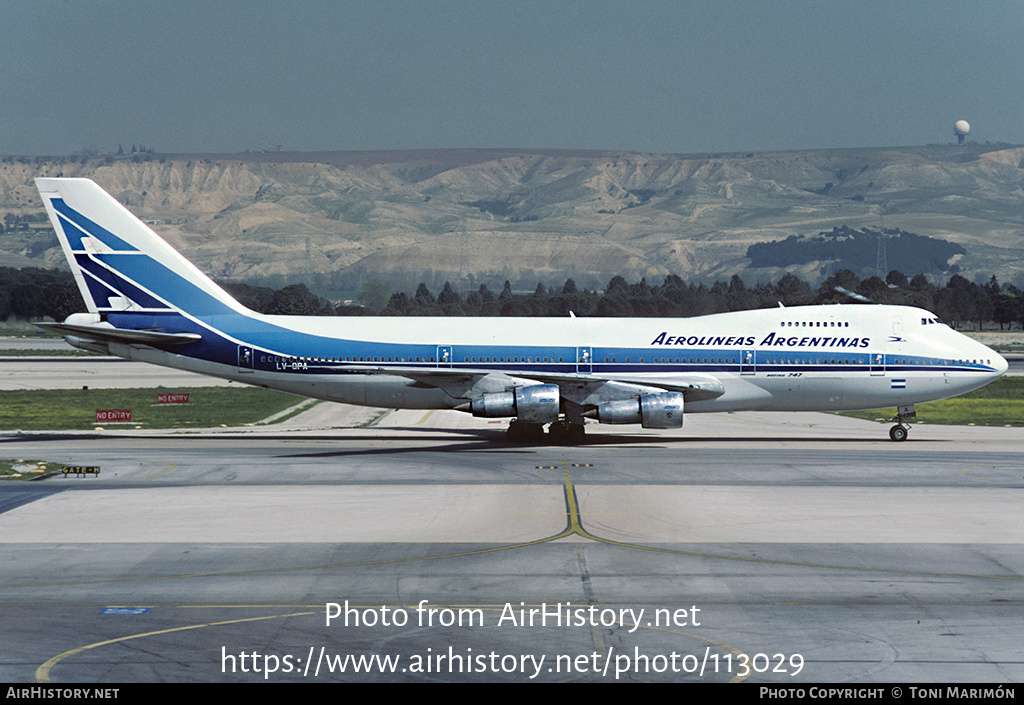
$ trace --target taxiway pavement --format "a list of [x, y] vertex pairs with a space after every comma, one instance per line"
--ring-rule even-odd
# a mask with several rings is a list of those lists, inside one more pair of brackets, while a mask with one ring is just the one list
[[1018, 519], [1024, 492], [1024, 430], [915, 426], [907, 443], [891, 443], [884, 425], [822, 414], [732, 414], [688, 416], [683, 431], [663, 432], [588, 425], [588, 443], [574, 447], [504, 443], [503, 425], [453, 412], [389, 412], [364, 428], [349, 427], [367, 411], [322, 403], [275, 429], [188, 433], [138, 431], [3, 435], [4, 456], [101, 466], [100, 476], [0, 484], [0, 680], [17, 682], [244, 681], [736, 681], [798, 685], [809, 682], [1019, 682], [1024, 676], [1018, 638], [1024, 621], [1024, 532]]

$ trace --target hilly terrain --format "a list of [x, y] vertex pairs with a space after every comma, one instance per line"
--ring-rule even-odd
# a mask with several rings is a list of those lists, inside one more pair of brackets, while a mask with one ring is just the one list
[[[603, 288], [612, 276], [657, 281], [670, 272], [688, 280], [714, 281], [739, 273], [746, 282], [775, 281], [788, 270], [813, 283], [835, 272], [836, 261], [818, 260], [754, 267], [746, 252], [751, 245], [838, 231], [903, 232], [945, 240], [960, 247], [929, 276], [940, 278], [957, 272], [971, 280], [986, 281], [994, 274], [1002, 281], [1024, 285], [1024, 147], [970, 144], [901, 148], [692, 155], [667, 155], [630, 152], [486, 149], [367, 152], [99, 156], [69, 159], [0, 157], [0, 219], [38, 215], [43, 210], [31, 180], [38, 176], [80, 176], [93, 178], [206, 272], [218, 279], [276, 285], [304, 281], [323, 291], [355, 290], [370, 280], [384, 280], [394, 290], [411, 290], [421, 280], [436, 291], [448, 280], [458, 289], [476, 288], [481, 282], [498, 289], [506, 279], [517, 289], [533, 289], [538, 282], [559, 286], [571, 276], [580, 288]], [[0, 254], [8, 266], [64, 266], [55, 237], [40, 224], [35, 230], [10, 228], [0, 236]], [[897, 262], [897, 252], [879, 252], [857, 274], [870, 275], [884, 255]], [[882, 239], [890, 250], [909, 238]]]

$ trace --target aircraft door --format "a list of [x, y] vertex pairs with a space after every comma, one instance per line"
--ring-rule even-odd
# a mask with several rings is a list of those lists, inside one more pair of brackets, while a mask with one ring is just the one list
[[254, 357], [253, 350], [250, 346], [240, 345], [239, 344], [237, 352], [237, 367], [239, 372], [254, 372]]
[[756, 364], [755, 351], [751, 350], [741, 350], [740, 371], [740, 375], [754, 375], [756, 372]]
[[577, 372], [582, 373], [588, 373], [592, 372], [592, 348], [588, 346], [589, 347], [577, 347], [576, 351], [577, 361]]
[[873, 376], [879, 376], [884, 375], [885, 372], [884, 355], [880, 353], [871, 354], [870, 373]]
[[437, 355], [438, 367], [447, 368], [452, 367], [453, 355], [453, 351], [452, 346], [437, 346]]

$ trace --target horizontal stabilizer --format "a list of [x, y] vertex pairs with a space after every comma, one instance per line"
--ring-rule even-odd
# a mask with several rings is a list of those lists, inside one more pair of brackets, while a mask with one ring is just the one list
[[104, 343], [119, 343], [137, 345], [146, 345], [162, 349], [169, 348], [178, 348], [186, 346], [202, 339], [200, 335], [192, 333], [170, 333], [147, 330], [130, 330], [98, 325], [85, 325], [61, 323], [35, 323], [38, 327], [56, 331], [62, 334], [74, 336], [89, 341]]

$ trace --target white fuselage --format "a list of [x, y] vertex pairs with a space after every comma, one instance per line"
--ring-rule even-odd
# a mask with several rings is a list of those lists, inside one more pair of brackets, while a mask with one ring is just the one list
[[[655, 387], [706, 375], [720, 381], [725, 390], [719, 397], [686, 404], [687, 412], [751, 410], [844, 410], [906, 405], [954, 396], [982, 386], [1006, 372], [1006, 361], [997, 353], [948, 327], [922, 308], [877, 305], [836, 305], [766, 309], [678, 319], [508, 318], [328, 318], [252, 315], [277, 329], [321, 342], [298, 352], [289, 348], [290, 335], [245, 338], [236, 342], [252, 348], [252, 365], [227, 365], [158, 350], [115, 344], [111, 353], [332, 401], [391, 408], [453, 408], [478, 392], [498, 391], [494, 380], [506, 378], [505, 389], [547, 374], [580, 375]], [[450, 370], [490, 379], [490, 385], [480, 389], [453, 376], [450, 383], [427, 387], [404, 375], [410, 371]]]

